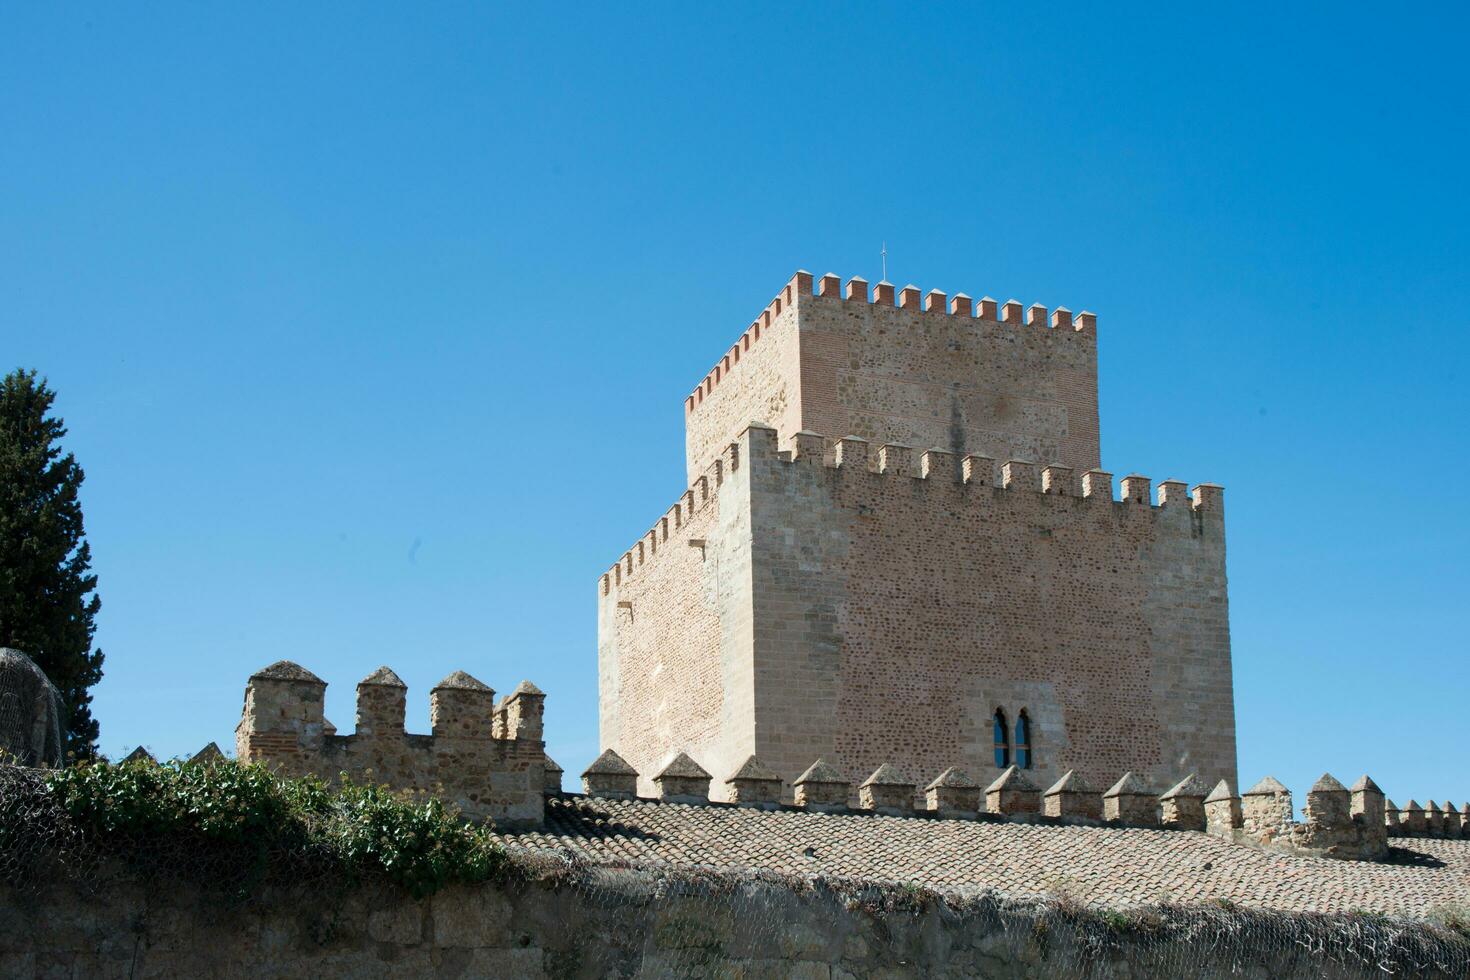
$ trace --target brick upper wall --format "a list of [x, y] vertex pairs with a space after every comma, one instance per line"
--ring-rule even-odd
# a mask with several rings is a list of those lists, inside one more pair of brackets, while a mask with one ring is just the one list
[[934, 292], [923, 298], [913, 286], [897, 291], [884, 282], [873, 288], [855, 278], [841, 291], [834, 275], [818, 281], [798, 272], [686, 400], [686, 461], [691, 479], [752, 420], [775, 427], [783, 439], [801, 430], [862, 437], [871, 441], [1068, 465], [1079, 472], [1100, 465], [1095, 317], [1059, 309], [1049, 315], [1045, 307], [954, 297]]
[[857, 442], [834, 468], [832, 448], [813, 435], [792, 461], [776, 451], [773, 432], [749, 449], [757, 630], [753, 653], [757, 695], [757, 755], [789, 780], [820, 754], [854, 776], [892, 762], [921, 784], [955, 764], [984, 782], [994, 776], [991, 718], [1000, 707], [1012, 725], [1023, 708], [1030, 719], [1036, 781], [1043, 784], [1071, 768], [1091, 780], [1111, 780], [1126, 769], [1162, 784], [1194, 771], [1209, 782], [1236, 776], [1222, 506], [1217, 491], [1203, 487], [1197, 504], [1181, 498], [1182, 484], [1165, 484], [1165, 506], [1152, 506], [1138, 477], [1126, 481], [1135, 498], [1115, 502], [1105, 473], [1092, 478], [1094, 496], [1081, 496], [1080, 481], [1071, 472], [1053, 471], [1049, 494], [1035, 468], [1018, 467], [1008, 489], [984, 458], [963, 478], [950, 456], [887, 452]]
[[651, 778], [671, 754], [670, 746], [699, 754], [710, 766], [734, 768], [752, 749], [753, 706], [749, 670], [749, 548], [749, 514], [739, 453], [728, 447], [649, 531], [599, 581], [599, 643], [600, 739], [641, 772], [640, 791], [653, 793]]

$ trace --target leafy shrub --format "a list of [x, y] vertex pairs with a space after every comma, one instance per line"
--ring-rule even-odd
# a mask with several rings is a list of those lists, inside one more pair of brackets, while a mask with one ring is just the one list
[[488, 828], [464, 823], [439, 801], [409, 802], [378, 786], [356, 784], [343, 777], [340, 787], [330, 788], [318, 778], [285, 779], [260, 766], [221, 761], [205, 764], [133, 760], [120, 763], [84, 762], [51, 774], [45, 788], [83, 837], [111, 855], [159, 869], [206, 865], [215, 884], [231, 881], [243, 891], [266, 876], [297, 878], [304, 869], [335, 872], [350, 879], [381, 876], [422, 897], [450, 883], [484, 881], [504, 871], [504, 850]]

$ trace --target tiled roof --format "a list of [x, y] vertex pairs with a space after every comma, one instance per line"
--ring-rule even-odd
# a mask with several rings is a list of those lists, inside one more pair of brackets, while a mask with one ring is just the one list
[[1470, 903], [1470, 840], [1394, 839], [1394, 864], [1342, 861], [1276, 854], [1195, 832], [994, 821], [815, 813], [787, 806], [773, 811], [725, 804], [689, 805], [639, 799], [624, 801], [568, 795], [548, 797], [545, 828], [504, 835], [508, 845], [535, 852], [560, 852], [590, 863], [654, 867], [766, 872], [919, 885], [952, 895], [991, 892], [1018, 898], [1070, 897], [1085, 903], [1118, 907], [1166, 902], [1203, 903], [1227, 900], [1243, 906], [1284, 911], [1359, 911], [1420, 916], [1436, 907]]

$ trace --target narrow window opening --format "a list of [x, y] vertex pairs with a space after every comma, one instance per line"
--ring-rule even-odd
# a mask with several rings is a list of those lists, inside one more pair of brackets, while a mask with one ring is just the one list
[[1029, 718], [1024, 708], [1018, 716], [1015, 728], [1015, 754], [1017, 766], [1022, 769], [1032, 769], [1032, 756], [1031, 743], [1029, 735]]
[[1010, 751], [1006, 718], [1003, 710], [997, 709], [994, 716], [993, 734], [995, 767], [1003, 769], [1010, 765]]

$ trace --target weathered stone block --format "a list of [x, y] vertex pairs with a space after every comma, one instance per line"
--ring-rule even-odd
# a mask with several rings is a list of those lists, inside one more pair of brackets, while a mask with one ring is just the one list
[[583, 789], [586, 795], [617, 799], [631, 799], [637, 795], [637, 771], [612, 749], [606, 749], [582, 774]]
[[907, 815], [913, 813], [916, 784], [905, 777], [893, 766], [883, 763], [859, 786], [859, 804], [861, 808], [891, 815]]
[[546, 793], [560, 793], [562, 788], [562, 778], [565, 771], [551, 757], [545, 756], [543, 766], [543, 773], [544, 779], [543, 788]]
[[1242, 828], [1246, 836], [1260, 843], [1269, 843], [1281, 840], [1288, 840], [1293, 822], [1293, 810], [1291, 792], [1274, 777], [1267, 776], [1254, 786], [1242, 794]]
[[487, 739], [492, 737], [494, 690], [463, 671], [455, 671], [436, 684], [430, 693], [431, 732], [436, 737], [482, 738]]
[[1205, 831], [1206, 827], [1204, 801], [1207, 794], [1195, 774], [1191, 773], [1159, 797], [1160, 819], [1163, 826], [1187, 830]]
[[1016, 766], [1012, 765], [1003, 771], [1001, 775], [988, 786], [985, 793], [987, 812], [1005, 815], [1035, 814], [1040, 812], [1040, 791]]
[[960, 768], [950, 766], [925, 787], [927, 809], [946, 817], [963, 818], [976, 815], [980, 809], [981, 787]]
[[1221, 779], [1204, 801], [1207, 832], [1215, 836], [1233, 838], [1236, 831], [1243, 827], [1243, 816], [1240, 798], [1235, 796], [1227, 780]]
[[726, 781], [728, 788], [727, 797], [730, 802], [747, 805], [770, 806], [780, 803], [783, 791], [783, 781], [780, 775], [763, 765], [753, 753]]
[[1126, 773], [1103, 794], [1103, 818], [1107, 820], [1140, 827], [1153, 827], [1159, 825], [1159, 804], [1155, 793], [1138, 777], [1130, 771]]
[[678, 752], [653, 778], [660, 798], [666, 802], [708, 803], [711, 775], [684, 752]]
[[1081, 818], [1091, 820], [1101, 820], [1103, 807], [1101, 794], [1074, 770], [1069, 770], [1043, 793], [1043, 813], [1048, 816]]
[[358, 683], [356, 709], [356, 735], [367, 738], [401, 738], [405, 733], [405, 720], [407, 685], [388, 666], [382, 666]]
[[847, 808], [851, 787], [850, 782], [840, 771], [820, 758], [793, 782], [796, 805], [815, 810], [842, 810]]

